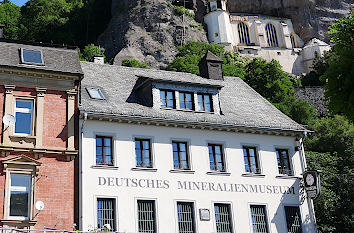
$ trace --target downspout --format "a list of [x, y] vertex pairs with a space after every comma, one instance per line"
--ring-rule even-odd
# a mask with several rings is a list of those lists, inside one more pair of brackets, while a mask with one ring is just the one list
[[83, 217], [82, 215], [83, 209], [82, 211], [83, 206], [82, 203], [83, 193], [82, 188], [83, 190], [82, 183], [82, 178], [83, 174], [82, 169], [82, 159], [83, 161], [82, 150], [83, 132], [84, 128], [87, 118], [87, 112], [84, 112], [84, 116], [83, 121], [80, 128], [80, 132], [79, 147], [79, 224], [78, 229], [83, 229], [82, 218]]

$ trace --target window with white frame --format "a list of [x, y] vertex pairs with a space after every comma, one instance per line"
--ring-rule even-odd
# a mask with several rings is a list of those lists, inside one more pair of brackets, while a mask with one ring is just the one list
[[302, 233], [302, 229], [301, 220], [300, 210], [298, 206], [285, 206], [286, 221], [287, 225], [288, 233]]
[[238, 28], [239, 38], [240, 42], [238, 42], [242, 45], [249, 45], [250, 43], [250, 37], [249, 28], [247, 24], [243, 22], [241, 22], [238, 24]]
[[178, 227], [179, 233], [195, 233], [195, 225], [194, 208], [194, 204], [191, 202], [177, 202], [177, 207], [178, 223]]
[[217, 232], [226, 233], [231, 233], [233, 232], [232, 228], [231, 217], [230, 205], [228, 204], [215, 203], [214, 206], [215, 215], [216, 227]]
[[198, 93], [198, 106], [200, 111], [210, 112], [214, 112], [213, 111], [212, 96], [209, 94]]
[[10, 182], [9, 186], [10, 191], [9, 204], [9, 218], [11, 219], [24, 220], [28, 220], [30, 215], [31, 197], [31, 179], [32, 181], [31, 175], [11, 173], [10, 176]]
[[268, 229], [268, 225], [266, 211], [266, 206], [264, 205], [251, 205], [250, 208], [251, 212], [251, 216], [252, 222], [253, 233], [269, 233]]
[[279, 47], [277, 32], [277, 31], [274, 25], [270, 23], [269, 22], [266, 26], [266, 30], [268, 46], [271, 47]]
[[116, 229], [116, 213], [115, 206], [116, 206], [114, 198], [97, 198], [97, 226], [99, 229], [103, 229], [111, 231], [115, 231]]
[[17, 134], [25, 135], [30, 136], [32, 135], [33, 121], [33, 100], [21, 99], [16, 99], [15, 104], [15, 117], [16, 119], [14, 132]]
[[156, 220], [155, 201], [153, 200], [139, 200], [137, 201], [138, 213], [138, 231], [142, 233], [155, 233], [156, 231]]

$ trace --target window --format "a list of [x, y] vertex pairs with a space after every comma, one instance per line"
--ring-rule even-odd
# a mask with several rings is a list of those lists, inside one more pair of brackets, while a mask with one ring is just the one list
[[174, 169], [190, 169], [187, 149], [187, 143], [185, 142], [172, 142], [173, 150]]
[[22, 47], [21, 52], [21, 62], [27, 64], [43, 65], [43, 59], [42, 52], [39, 50], [23, 49]]
[[150, 140], [148, 139], [135, 139], [135, 149], [136, 153], [137, 167], [152, 167], [152, 159], [150, 145]]
[[15, 108], [15, 116], [16, 120], [15, 127], [15, 133], [18, 134], [28, 135], [28, 136], [32, 135], [32, 131], [33, 113], [33, 101], [31, 100], [16, 99]]
[[174, 91], [162, 90], [160, 92], [161, 107], [171, 108], [175, 108], [175, 95]]
[[245, 45], [246, 45], [250, 44], [250, 40], [249, 29], [248, 24], [247, 26], [244, 22], [240, 22], [238, 25], [238, 29], [240, 44]]
[[209, 144], [208, 146], [209, 152], [210, 164], [210, 168], [211, 170], [220, 171], [225, 171], [224, 160], [222, 150], [222, 146], [220, 145], [213, 144]]
[[243, 147], [244, 159], [245, 167], [245, 171], [251, 173], [260, 173], [260, 171], [258, 159], [258, 154], [256, 148], [257, 147]]
[[212, 103], [212, 99], [210, 94], [198, 94], [198, 102], [199, 110], [201, 111], [212, 112], [213, 110]]
[[105, 98], [102, 93], [100, 89], [98, 88], [87, 88], [87, 90], [90, 96], [90, 98], [95, 99], [105, 99]]
[[115, 203], [115, 199], [111, 198], [98, 198], [97, 201], [97, 227], [100, 229], [106, 229], [115, 231], [116, 229], [116, 222], [115, 217], [116, 219]]
[[268, 226], [266, 212], [266, 207], [263, 205], [251, 205], [250, 207], [251, 211], [251, 215], [253, 232], [256, 233], [268, 233]]
[[177, 202], [178, 225], [179, 233], [194, 233], [195, 231], [194, 212], [194, 207], [193, 203], [189, 202]]
[[293, 34], [291, 34], [290, 37], [292, 48], [296, 48], [297, 46], [296, 47], [296, 42], [295, 38]]
[[98, 136], [96, 138], [96, 164], [101, 165], [113, 165], [112, 140], [112, 138], [110, 137]]
[[217, 7], [218, 9], [222, 9], [222, 5], [221, 0], [217, 0]]
[[215, 218], [216, 224], [216, 228], [217, 232], [228, 233], [232, 233], [231, 215], [230, 212], [230, 205], [228, 204], [214, 204]]
[[288, 151], [287, 149], [276, 149], [276, 151], [278, 166], [279, 174], [290, 175], [294, 174], [293, 173], [291, 169], [289, 156]]
[[30, 219], [29, 218], [29, 214], [31, 199], [31, 175], [17, 174], [10, 174], [10, 194], [9, 213], [9, 217], [13, 219], [24, 220]]
[[288, 233], [302, 233], [301, 219], [300, 210], [298, 206], [285, 206], [285, 210], [286, 218]]
[[268, 46], [271, 47], [279, 47], [277, 35], [277, 33], [276, 29], [274, 25], [270, 23], [269, 22], [266, 26], [266, 30]]
[[194, 110], [194, 94], [192, 93], [183, 92], [179, 92], [179, 97], [180, 107], [181, 109], [185, 109]]
[[138, 205], [138, 226], [139, 232], [148, 233], [155, 233], [156, 231], [156, 225], [155, 206], [155, 201], [151, 200], [139, 200], [137, 201]]

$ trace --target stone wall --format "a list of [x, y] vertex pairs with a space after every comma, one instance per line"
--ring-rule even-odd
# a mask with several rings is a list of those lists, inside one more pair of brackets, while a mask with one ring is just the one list
[[299, 99], [305, 100], [309, 102], [312, 106], [314, 106], [319, 113], [323, 116], [327, 116], [327, 107], [328, 103], [325, 99], [324, 92], [324, 88], [322, 87], [296, 87], [295, 90], [294, 96]]

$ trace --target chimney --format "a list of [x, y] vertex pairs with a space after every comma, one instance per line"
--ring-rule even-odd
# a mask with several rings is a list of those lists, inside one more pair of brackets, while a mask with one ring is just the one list
[[93, 58], [93, 62], [99, 64], [104, 64], [104, 56], [100, 55], [95, 55]]
[[5, 26], [6, 25], [0, 24], [0, 39], [3, 38], [3, 30]]
[[223, 75], [222, 66], [223, 60], [218, 57], [211, 52], [209, 50], [201, 60], [199, 64], [199, 67], [200, 75], [205, 78], [210, 79], [220, 80], [224, 80]]

